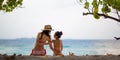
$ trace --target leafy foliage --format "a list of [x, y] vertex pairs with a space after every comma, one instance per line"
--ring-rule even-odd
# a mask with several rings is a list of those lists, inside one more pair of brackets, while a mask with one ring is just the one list
[[87, 9], [89, 8], [89, 2], [85, 2], [85, 4], [84, 8]]
[[23, 1], [24, 0], [0, 0], [0, 11], [11, 12], [12, 11], [16, 8], [21, 6]]
[[[93, 1], [89, 1], [89, 0], [87, 1], [87, 0], [80, 0], [81, 3], [84, 3], [84, 8], [87, 9], [89, 13], [93, 13], [94, 18], [99, 19], [100, 18], [100, 16], [106, 16], [106, 17], [110, 15], [107, 14], [111, 12], [111, 9], [115, 9], [116, 11], [120, 12], [120, 0], [93, 0]], [[120, 16], [118, 12], [117, 15], [119, 16], [119, 19], [118, 20], [120, 20]], [[100, 11], [102, 12], [102, 15], [100, 15]], [[90, 11], [90, 9], [92, 10]], [[82, 2], [85, 1], [85, 2]], [[89, 1], [89, 2], [88, 1]], [[101, 7], [100, 6], [101, 6]], [[87, 15], [87, 14], [86, 14]], [[117, 19], [116, 19], [117, 20]]]

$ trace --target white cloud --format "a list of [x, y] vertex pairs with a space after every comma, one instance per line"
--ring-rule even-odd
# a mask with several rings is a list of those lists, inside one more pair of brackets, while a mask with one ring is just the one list
[[111, 39], [115, 36], [119, 36], [120, 35], [119, 30], [120, 32], [120, 24], [116, 23], [116, 22], [109, 19], [105, 19], [101, 18], [100, 20], [96, 20], [92, 17], [94, 16], [83, 16], [82, 14], [84, 11], [82, 4], [81, 6], [75, 1], [77, 0], [24, 0], [23, 7], [26, 7], [24, 8], [19, 8], [10, 13], [5, 13], [5, 14], [1, 12], [0, 17], [1, 15], [0, 22], [0, 38], [12, 38], [29, 37], [36, 37], [36, 34], [42, 29], [45, 24], [51, 24], [55, 30], [54, 32], [53, 30], [52, 35], [53, 35], [55, 31], [60, 30], [63, 31], [63, 35], [64, 34], [62, 38], [66, 38], [71, 39], [69, 38], [80, 39]]

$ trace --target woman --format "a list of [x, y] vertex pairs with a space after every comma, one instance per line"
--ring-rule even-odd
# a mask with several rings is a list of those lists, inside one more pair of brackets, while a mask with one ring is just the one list
[[[54, 29], [52, 29], [51, 25], [45, 25], [44, 29], [43, 30], [43, 31], [38, 33], [36, 41], [35, 46], [32, 51], [31, 55], [36, 56], [45, 56], [46, 54], [46, 48], [45, 50], [44, 45], [48, 45], [49, 43], [50, 48], [53, 50], [51, 43], [50, 32]], [[45, 42], [48, 41], [48, 43]]]

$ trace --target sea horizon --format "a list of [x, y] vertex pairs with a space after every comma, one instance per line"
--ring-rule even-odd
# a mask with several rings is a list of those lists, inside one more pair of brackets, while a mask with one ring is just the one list
[[[20, 38], [0, 38], [0, 40], [27, 40], [32, 39], [36, 40], [36, 38], [32, 37], [26, 38], [28, 37], [24, 37]], [[114, 38], [112, 39], [82, 39], [78, 38], [80, 39], [70, 38], [61, 38], [61, 40], [116, 40]], [[55, 38], [50, 39], [53, 40]]]
[[[78, 56], [80, 55], [84, 55], [88, 54], [89, 55], [104, 55], [108, 53], [118, 55], [116, 54], [120, 54], [120, 43], [119, 45], [120, 41], [118, 40], [82, 40], [68, 39], [64, 40], [66, 39], [62, 39], [63, 41], [62, 40], [63, 44], [63, 51], [62, 51], [64, 55], [69, 55], [69, 52], [71, 52]], [[35, 38], [28, 38], [30, 39], [26, 38], [21, 38], [21, 39], [3, 40], [0, 39], [0, 54], [6, 54], [11, 55], [15, 53], [15, 54], [30, 55], [31, 52], [34, 47], [36, 41]], [[50, 49], [48, 45], [45, 45], [45, 48], [47, 52], [47, 55], [53, 55], [53, 53]]]

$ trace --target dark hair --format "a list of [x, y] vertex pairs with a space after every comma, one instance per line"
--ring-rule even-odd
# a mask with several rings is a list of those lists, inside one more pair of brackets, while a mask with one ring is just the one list
[[42, 33], [43, 34], [47, 35], [50, 39], [50, 35], [49, 32], [51, 31], [47, 30], [43, 30]]
[[56, 31], [55, 34], [59, 39], [63, 33], [60, 31]]

